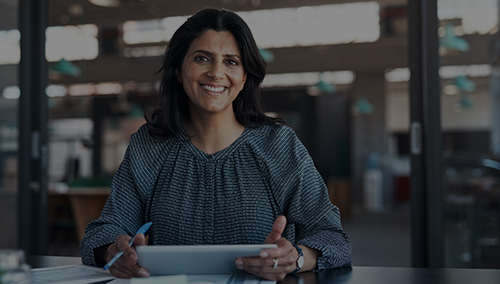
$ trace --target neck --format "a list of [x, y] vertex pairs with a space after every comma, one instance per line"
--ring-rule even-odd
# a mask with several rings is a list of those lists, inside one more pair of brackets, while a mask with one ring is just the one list
[[236, 141], [246, 128], [237, 121], [233, 112], [231, 116], [196, 115], [192, 115], [190, 120], [186, 124], [186, 131], [191, 138], [191, 142], [196, 147], [205, 153], [212, 154], [216, 153], [230, 146], [235, 141]]

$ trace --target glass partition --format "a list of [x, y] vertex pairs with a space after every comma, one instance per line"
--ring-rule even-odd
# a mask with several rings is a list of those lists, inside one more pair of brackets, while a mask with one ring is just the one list
[[498, 65], [500, 56], [500, 45], [498, 30], [498, 0], [439, 0], [438, 5], [441, 65], [440, 72], [442, 89], [441, 102], [441, 119], [443, 135], [444, 213], [444, 239], [445, 267], [490, 268], [498, 268], [500, 261], [500, 163], [499, 137], [500, 129], [500, 81]]

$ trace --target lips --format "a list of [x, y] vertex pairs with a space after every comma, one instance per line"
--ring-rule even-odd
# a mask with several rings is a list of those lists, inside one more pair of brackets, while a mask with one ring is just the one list
[[201, 85], [201, 87], [205, 90], [212, 92], [221, 92], [225, 90], [227, 88], [223, 86], [217, 87], [206, 85]]

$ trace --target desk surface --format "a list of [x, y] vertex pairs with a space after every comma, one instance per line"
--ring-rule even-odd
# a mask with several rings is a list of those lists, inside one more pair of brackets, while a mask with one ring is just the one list
[[[315, 273], [309, 272], [305, 273], [301, 273], [296, 276], [289, 276], [281, 283], [288, 284], [358, 284], [362, 283], [379, 284], [398, 283], [407, 284], [469, 284], [473, 283], [484, 284], [496, 284], [500, 283], [500, 270], [486, 269], [436, 269], [414, 268], [380, 267], [355, 267], [342, 268]], [[33, 268], [48, 267], [75, 264], [81, 264], [80, 258], [75, 257], [35, 256], [28, 256], [27, 261]]]

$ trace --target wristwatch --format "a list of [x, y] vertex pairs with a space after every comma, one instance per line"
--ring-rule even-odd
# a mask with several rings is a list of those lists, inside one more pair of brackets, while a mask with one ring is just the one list
[[296, 264], [297, 268], [291, 273], [296, 273], [301, 269], [304, 264], [304, 257], [302, 251], [302, 249], [296, 245], [292, 245], [297, 249], [299, 256], [296, 262]]

